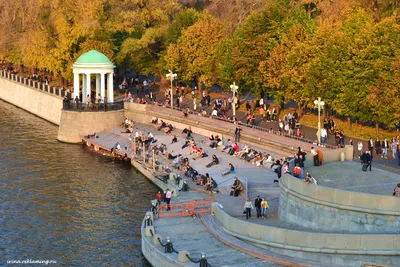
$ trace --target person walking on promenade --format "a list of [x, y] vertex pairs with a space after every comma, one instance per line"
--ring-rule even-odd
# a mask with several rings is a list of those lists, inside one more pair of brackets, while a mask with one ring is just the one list
[[240, 126], [237, 126], [235, 130], [235, 142], [240, 142], [241, 130], [242, 130]]
[[326, 128], [322, 128], [321, 131], [321, 140], [318, 140], [318, 142], [320, 142], [322, 146], [326, 143], [327, 136], [328, 134]]
[[160, 205], [163, 197], [163, 193], [162, 195], [161, 191], [158, 191], [157, 195], [156, 193], [156, 198], [158, 205]]
[[367, 172], [368, 166], [371, 172], [372, 162], [372, 157], [373, 157], [371, 153], [369, 152], [371, 151], [367, 151], [363, 153], [362, 158], [361, 160], [364, 166], [363, 165], [363, 170]]
[[255, 199], [254, 205], [256, 209], [257, 214], [257, 218], [260, 218], [261, 216], [261, 206], [262, 198], [261, 200], [260, 196], [256, 196], [258, 197]]
[[396, 157], [397, 147], [397, 143], [394, 137], [393, 137], [391, 145], [392, 153], [392, 158], [395, 159]]
[[[381, 143], [378, 137], [375, 142], [375, 150], [376, 150], [375, 152], [378, 157], [382, 152], [381, 149]], [[372, 153], [371, 154], [372, 156]]]
[[358, 150], [358, 155], [360, 158], [363, 153], [363, 145], [362, 141], [359, 141], [357, 146]]
[[370, 136], [368, 143], [368, 149], [371, 153], [372, 155], [373, 153], [374, 143], [371, 137]]
[[261, 202], [261, 212], [262, 218], [266, 219], [267, 215], [267, 209], [269, 209], [269, 205], [266, 199], [267, 198], [263, 198], [263, 200]]
[[165, 197], [167, 205], [167, 209], [169, 212], [170, 208], [170, 203], [172, 195], [172, 192], [167, 188]]
[[386, 138], [382, 141], [381, 146], [382, 152], [382, 156], [381, 156], [382, 158], [387, 159], [387, 155], [389, 144]]
[[246, 214], [246, 219], [252, 218], [251, 217], [251, 211], [253, 208], [253, 207], [252, 203], [250, 199], [247, 199], [247, 200], [244, 205], [244, 210]]

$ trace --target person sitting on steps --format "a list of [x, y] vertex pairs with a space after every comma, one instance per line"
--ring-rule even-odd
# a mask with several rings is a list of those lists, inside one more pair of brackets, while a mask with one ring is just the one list
[[208, 165], [207, 163], [206, 167], [209, 168], [214, 165], [218, 165], [219, 163], [219, 161], [215, 154], [212, 156], [212, 160]]
[[162, 120], [161, 119], [161, 123], [159, 127], [158, 126], [158, 131], [160, 131], [162, 129], [167, 127], [167, 124]]
[[243, 189], [243, 184], [241, 182], [237, 177], [236, 179], [235, 177], [234, 182], [231, 188], [230, 196], [238, 197], [240, 193]]
[[226, 172], [221, 174], [223, 176], [227, 175], [231, 173], [235, 173], [235, 169], [233, 165], [231, 164], [233, 163], [229, 163], [229, 171]]

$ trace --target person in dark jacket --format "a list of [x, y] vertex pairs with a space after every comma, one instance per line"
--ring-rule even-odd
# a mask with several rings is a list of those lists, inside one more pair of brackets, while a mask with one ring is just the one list
[[211, 162], [205, 166], [208, 168], [211, 167], [211, 166], [219, 164], [219, 161], [215, 154], [212, 156], [212, 162]]
[[274, 183], [278, 183], [280, 178], [281, 178], [282, 170], [282, 166], [280, 162], [280, 160], [276, 160], [276, 162], [271, 165], [271, 168], [274, 168], [274, 172], [277, 173], [278, 179], [274, 179]]
[[255, 200], [254, 205], [256, 209], [257, 214], [257, 218], [263, 217], [261, 215], [261, 206], [262, 198], [261, 200], [260, 196], [256, 196], [258, 197]]
[[365, 170], [369, 169], [368, 168], [368, 166], [370, 171], [371, 171], [372, 165], [372, 154], [371, 156], [370, 151], [365, 151], [362, 156], [361, 159], [363, 164], [365, 164], [367, 166]]

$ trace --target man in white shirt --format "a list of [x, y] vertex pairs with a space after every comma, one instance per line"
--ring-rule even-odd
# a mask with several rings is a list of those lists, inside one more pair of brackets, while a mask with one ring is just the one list
[[321, 142], [321, 144], [324, 144], [326, 142], [327, 136], [327, 130], [324, 128], [322, 128], [321, 131], [321, 140], [317, 140]]
[[315, 147], [311, 147], [311, 154], [313, 157], [314, 166], [319, 166], [319, 159], [317, 151], [313, 148]]

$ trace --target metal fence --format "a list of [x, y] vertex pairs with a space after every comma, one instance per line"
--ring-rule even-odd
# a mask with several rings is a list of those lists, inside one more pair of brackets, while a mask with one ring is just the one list
[[48, 84], [24, 77], [14, 74], [9, 71], [4, 70], [0, 70], [0, 77], [19, 83], [25, 86], [28, 86], [37, 90], [45, 92], [56, 96], [63, 97], [65, 93], [65, 89], [63, 89], [53, 86], [48, 85]]
[[95, 112], [99, 111], [104, 112], [110, 111], [123, 110], [124, 108], [124, 104], [121, 100], [121, 102], [103, 103], [98, 104], [94, 103], [84, 104], [86, 103], [78, 103], [71, 101], [73, 100], [63, 101], [63, 109], [66, 110], [84, 112]]
[[[200, 115], [201, 117], [205, 117], [217, 120], [239, 125], [245, 127], [250, 128], [261, 131], [276, 135], [282, 136], [311, 144], [313, 144], [314, 140], [309, 139], [302, 137], [298, 137], [294, 135], [286, 134], [288, 133], [273, 130], [250, 124], [240, 121], [236, 121], [229, 119], [225, 119], [221, 117], [214, 117], [210, 115], [203, 115], [199, 112], [191, 110], [189, 110], [189, 114], [196, 115]], [[170, 105], [165, 105], [156, 102], [152, 103], [148, 103], [156, 106], [171, 109]], [[339, 148], [339, 146], [330, 145], [328, 144], [324, 144], [324, 147], [330, 149], [334, 150]], [[182, 112], [188, 109], [185, 108], [173, 107], [173, 109]]]

